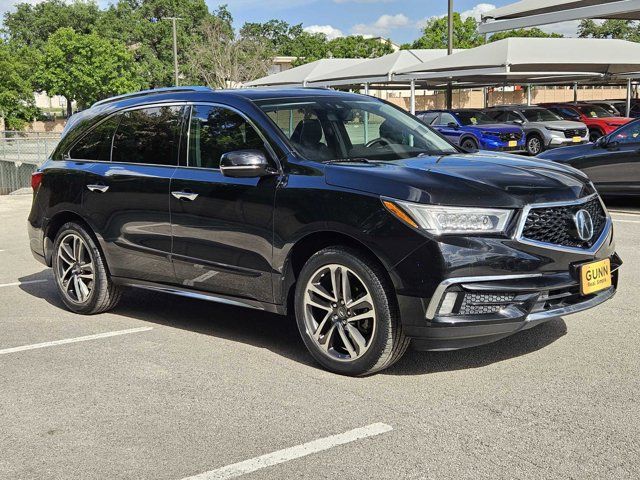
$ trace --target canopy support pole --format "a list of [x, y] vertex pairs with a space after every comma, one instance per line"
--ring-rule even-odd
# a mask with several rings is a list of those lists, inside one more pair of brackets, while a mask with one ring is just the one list
[[574, 96], [573, 103], [576, 104], [577, 104], [578, 100], [578, 95], [577, 82], [574, 82], [573, 87], [573, 98]]
[[483, 102], [483, 108], [488, 108], [489, 106], [489, 94], [487, 86], [482, 88]]
[[627, 82], [626, 103], [626, 116], [630, 118], [631, 102], [631, 101], [632, 79], [628, 77]]
[[415, 79], [412, 79], [410, 85], [410, 114], [415, 115], [416, 98], [415, 97]]
[[527, 87], [527, 106], [531, 106], [532, 97], [531, 92], [531, 84], [528, 84]]
[[[447, 34], [447, 55], [451, 55], [453, 52], [453, 37], [454, 33], [453, 20], [453, 0], [448, 0], [448, 11]], [[452, 106], [452, 100], [453, 92], [452, 83], [448, 81], [446, 89], [446, 108], [451, 110]]]
[[[364, 113], [364, 144], [366, 145], [368, 142], [368, 127], [369, 121], [368, 113], [366, 110]], [[364, 87], [364, 91], [365, 95], [369, 95], [369, 84], [365, 82]]]

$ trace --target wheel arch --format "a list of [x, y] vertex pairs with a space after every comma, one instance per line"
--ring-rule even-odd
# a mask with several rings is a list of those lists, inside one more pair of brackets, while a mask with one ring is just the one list
[[459, 143], [461, 145], [466, 140], [471, 140], [475, 143], [478, 148], [480, 147], [480, 142], [479, 140], [474, 134], [470, 133], [466, 133], [461, 136]]
[[369, 259], [381, 266], [391, 286], [396, 285], [390, 273], [391, 267], [384, 260], [362, 241], [342, 232], [324, 230], [310, 233], [298, 240], [291, 248], [286, 258], [285, 262], [281, 293], [282, 295], [281, 301], [286, 312], [293, 311], [293, 303], [297, 279], [304, 265], [311, 256], [324, 248], [331, 246], [342, 246], [352, 248], [357, 250]]
[[[90, 224], [78, 213], [72, 211], [65, 210], [56, 213], [46, 224], [44, 230], [44, 246], [45, 260], [48, 266], [52, 266], [52, 258], [53, 248], [56, 236], [62, 226], [67, 223], [72, 222], [78, 223], [86, 229], [88, 233], [93, 239], [104, 258], [104, 251], [103, 251], [100, 239]], [[108, 269], [107, 265], [104, 266]]]

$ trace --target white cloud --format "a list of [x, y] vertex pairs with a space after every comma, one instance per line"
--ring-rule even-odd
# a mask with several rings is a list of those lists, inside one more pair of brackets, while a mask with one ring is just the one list
[[326, 35], [329, 40], [345, 36], [341, 30], [334, 27], [330, 25], [311, 25], [303, 28], [304, 30], [310, 33], [322, 33]]
[[352, 33], [365, 36], [385, 36], [389, 34], [392, 29], [404, 27], [410, 24], [409, 18], [403, 14], [399, 14], [393, 15], [385, 14], [381, 16], [374, 22], [370, 24], [357, 24], [352, 27]]
[[497, 5], [486, 3], [480, 3], [475, 6], [471, 9], [461, 12], [461, 17], [463, 21], [467, 18], [472, 17], [477, 21], [481, 21], [481, 15], [495, 9]]

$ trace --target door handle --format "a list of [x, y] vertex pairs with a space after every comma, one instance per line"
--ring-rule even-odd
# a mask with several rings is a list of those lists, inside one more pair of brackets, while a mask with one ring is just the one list
[[188, 191], [175, 191], [171, 192], [174, 197], [179, 200], [186, 200], [191, 201], [195, 200], [198, 196], [198, 195], [199, 194]]
[[86, 185], [86, 186], [90, 191], [95, 192], [105, 193], [109, 188], [109, 186], [101, 184], [88, 184], [90, 185]]

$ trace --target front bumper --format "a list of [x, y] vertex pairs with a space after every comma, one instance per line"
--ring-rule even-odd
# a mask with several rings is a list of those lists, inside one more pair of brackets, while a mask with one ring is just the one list
[[563, 134], [562, 136], [558, 135], [550, 135], [549, 140], [547, 143], [547, 148], [559, 147], [563, 146], [576, 145], [584, 144], [589, 142], [589, 135], [588, 130], [586, 136], [582, 137], [579, 142], [574, 142], [572, 138], [566, 138]]
[[[553, 274], [474, 277], [462, 277], [443, 281], [427, 306], [424, 327], [410, 326], [408, 334], [414, 338], [414, 348], [425, 350], [449, 350], [469, 347], [489, 343], [555, 318], [589, 309], [612, 298], [616, 293], [619, 267], [622, 263], [618, 255], [611, 257], [612, 273], [612, 287], [587, 296], [580, 295], [578, 282], [572, 272]], [[454, 296], [455, 301], [449, 301]]]

